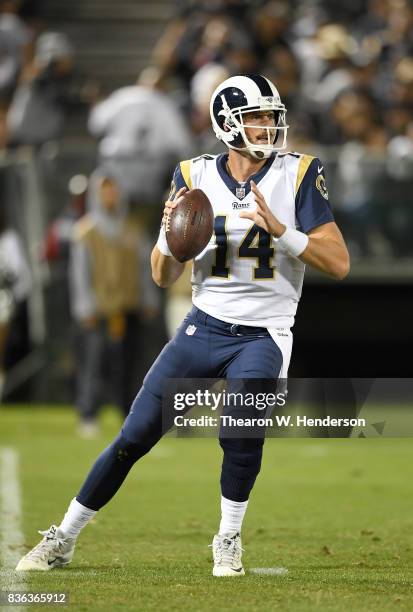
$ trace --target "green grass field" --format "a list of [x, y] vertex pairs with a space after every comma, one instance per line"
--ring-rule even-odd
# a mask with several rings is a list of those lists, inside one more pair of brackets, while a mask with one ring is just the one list
[[[209, 545], [218, 525], [220, 449], [215, 439], [165, 439], [134, 468], [120, 492], [83, 532], [72, 564], [63, 570], [25, 574], [26, 590], [45, 592], [69, 592], [71, 610], [149, 610], [328, 611], [413, 610], [413, 447], [411, 439], [320, 440], [314, 439], [267, 439], [262, 471], [252, 495], [243, 531], [245, 578], [213, 579]], [[75, 434], [75, 414], [69, 409], [1, 407], [0, 412], [0, 447], [12, 447], [19, 453], [25, 542], [27, 550], [39, 540], [37, 529], [47, 529], [52, 522], [60, 522], [67, 505], [80, 486], [94, 458], [118, 429], [117, 414], [108, 410], [103, 417], [104, 430], [99, 440], [81, 441]], [[288, 568], [285, 576], [262, 576], [249, 573], [249, 568]], [[2, 568], [0, 586], [7, 587], [7, 568]]]

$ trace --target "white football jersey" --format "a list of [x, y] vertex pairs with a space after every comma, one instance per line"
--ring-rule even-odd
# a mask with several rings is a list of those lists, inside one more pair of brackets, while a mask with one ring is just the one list
[[202, 189], [211, 201], [215, 218], [214, 231], [208, 246], [194, 259], [192, 278], [193, 304], [211, 316], [230, 323], [271, 328], [290, 328], [293, 324], [302, 288], [305, 265], [281, 246], [276, 239], [247, 219], [240, 218], [239, 212], [254, 209], [256, 205], [250, 187], [250, 179], [254, 180], [270, 208], [279, 221], [287, 226], [307, 232], [321, 224], [334, 220], [328, 201], [322, 164], [317, 158], [294, 153], [271, 156], [262, 169], [243, 183], [237, 182], [226, 169], [227, 153], [216, 156], [205, 155], [181, 162], [175, 171], [171, 196], [182, 186]]

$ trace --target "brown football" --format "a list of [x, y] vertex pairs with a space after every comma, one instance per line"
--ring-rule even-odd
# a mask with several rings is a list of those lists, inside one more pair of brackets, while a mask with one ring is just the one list
[[184, 193], [179, 199], [178, 205], [173, 209], [166, 227], [166, 236], [168, 245], [175, 259], [182, 263], [190, 260], [203, 251], [210, 239], [213, 231], [214, 221], [214, 216], [211, 204], [205, 193], [199, 189], [193, 189]]

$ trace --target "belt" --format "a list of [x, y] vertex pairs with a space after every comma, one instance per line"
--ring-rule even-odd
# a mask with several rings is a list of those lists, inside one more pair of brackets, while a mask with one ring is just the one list
[[195, 307], [194, 307], [196, 314], [196, 318], [202, 321], [206, 325], [210, 325], [218, 327], [234, 336], [247, 336], [251, 335], [258, 336], [269, 336], [268, 328], [249, 326], [229, 323], [216, 318]]
[[269, 335], [267, 328], [247, 326], [235, 324], [230, 324], [230, 333], [235, 336], [256, 335]]

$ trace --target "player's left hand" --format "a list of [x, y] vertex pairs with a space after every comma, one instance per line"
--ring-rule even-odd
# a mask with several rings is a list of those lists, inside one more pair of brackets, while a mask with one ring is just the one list
[[268, 206], [262, 193], [258, 189], [256, 184], [251, 179], [250, 186], [251, 184], [251, 189], [255, 197], [255, 201], [257, 205], [255, 210], [248, 212], [244, 211], [240, 213], [239, 217], [249, 219], [269, 233], [277, 237], [281, 236], [284, 233], [286, 226], [280, 223], [276, 217], [273, 214]]

